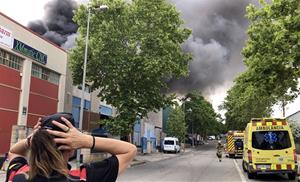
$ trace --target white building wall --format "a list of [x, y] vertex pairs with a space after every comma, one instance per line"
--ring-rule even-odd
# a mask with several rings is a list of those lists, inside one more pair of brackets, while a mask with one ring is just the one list
[[297, 112], [287, 117], [287, 119], [295, 122], [299, 124], [300, 124], [300, 111]]
[[[24, 60], [23, 65], [23, 69], [20, 76], [22, 77], [21, 86], [20, 98], [19, 102], [18, 121], [17, 125], [22, 125], [26, 126], [27, 125], [26, 121], [27, 122], [28, 109], [29, 97], [30, 87], [29, 87], [31, 79], [31, 70], [32, 62], [28, 60]], [[23, 113], [23, 109], [26, 109], [26, 114]]]
[[149, 112], [147, 116], [141, 122], [141, 137], [147, 137], [145, 138], [149, 139], [149, 132], [151, 138], [155, 137], [156, 139], [156, 147], [159, 147], [160, 145], [160, 141], [162, 138], [162, 109], [160, 109], [157, 113], [155, 112]]

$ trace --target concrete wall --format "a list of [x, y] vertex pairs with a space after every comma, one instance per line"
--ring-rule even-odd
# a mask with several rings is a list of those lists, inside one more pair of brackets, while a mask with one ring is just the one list
[[[153, 140], [154, 139], [156, 144], [152, 149], [151, 148], [152, 152], [156, 151], [156, 148], [159, 148], [161, 140], [164, 136], [162, 132], [162, 120], [163, 118], [162, 113], [162, 109], [157, 112], [158, 113], [153, 112], [149, 112], [147, 116], [148, 117], [143, 118], [141, 122], [141, 135], [139, 136], [146, 138], [147, 140], [147, 142], [151, 141], [153, 145]], [[149, 144], [148, 142], [147, 145], [147, 150], [149, 150]], [[144, 145], [143, 142], [142, 145]]]
[[65, 92], [65, 99], [64, 97], [65, 102], [64, 107], [64, 111], [67, 112], [71, 113], [72, 111], [72, 94], [73, 84], [72, 75], [71, 71], [69, 67], [69, 60], [68, 63], [66, 75], [66, 79]]

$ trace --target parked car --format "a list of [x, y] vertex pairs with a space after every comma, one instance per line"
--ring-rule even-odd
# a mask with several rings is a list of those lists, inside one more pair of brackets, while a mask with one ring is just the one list
[[164, 153], [169, 152], [179, 153], [180, 151], [180, 147], [178, 138], [174, 137], [165, 137], [163, 143], [163, 151]]
[[212, 135], [213, 136], [208, 136], [208, 140], [215, 140], [216, 138], [216, 137]]

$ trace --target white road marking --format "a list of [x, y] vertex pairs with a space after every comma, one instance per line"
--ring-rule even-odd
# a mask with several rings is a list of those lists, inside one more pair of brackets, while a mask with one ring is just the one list
[[240, 176], [242, 182], [247, 182], [247, 181], [240, 169], [236, 161], [236, 159], [233, 160], [236, 168]]

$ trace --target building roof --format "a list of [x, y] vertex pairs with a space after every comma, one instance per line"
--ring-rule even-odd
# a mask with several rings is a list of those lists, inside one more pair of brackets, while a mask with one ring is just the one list
[[67, 51], [54, 43], [47, 39], [43, 37], [37, 33], [28, 28], [14, 20], [6, 15], [4, 13], [0, 12], [0, 15], [4, 17], [10, 21], [16, 24], [24, 29], [29, 32], [42, 39], [52, 45], [65, 52], [67, 52]]
[[300, 113], [300, 110], [286, 117], [287, 118], [289, 118], [299, 113]]

